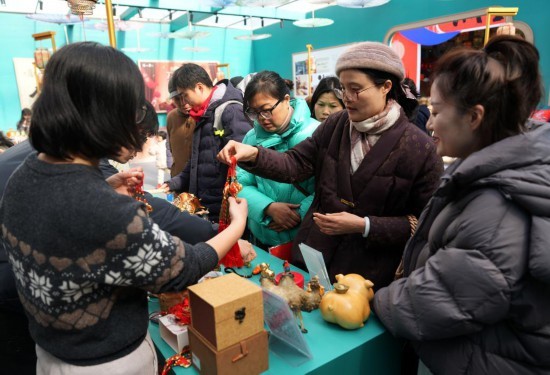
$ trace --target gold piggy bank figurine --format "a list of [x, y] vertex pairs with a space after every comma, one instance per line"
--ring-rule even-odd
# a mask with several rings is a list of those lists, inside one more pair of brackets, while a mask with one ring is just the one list
[[322, 298], [320, 306], [321, 315], [325, 321], [332, 323], [337, 324], [346, 329], [356, 329], [364, 326], [364, 323], [370, 315], [370, 307], [369, 302], [374, 298], [374, 293], [372, 288], [374, 284], [370, 281], [357, 274], [349, 274], [344, 276], [340, 274], [336, 276], [337, 283], [334, 284], [334, 290], [326, 293]]

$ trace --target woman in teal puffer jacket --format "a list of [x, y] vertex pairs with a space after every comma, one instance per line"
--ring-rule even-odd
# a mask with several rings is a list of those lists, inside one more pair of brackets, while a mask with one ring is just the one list
[[[248, 132], [243, 140], [245, 144], [264, 147], [281, 152], [287, 151], [311, 135], [320, 123], [312, 117], [308, 106], [304, 99], [291, 99], [289, 90], [284, 81], [276, 72], [262, 71], [254, 76], [252, 80], [247, 84], [243, 99], [245, 113], [254, 123], [254, 129]], [[302, 220], [313, 200], [314, 180], [311, 178], [299, 184], [282, 183], [256, 176], [238, 167], [238, 180], [244, 187], [238, 196], [246, 198], [249, 203], [248, 227], [257, 241], [266, 246], [272, 246], [292, 241]]]

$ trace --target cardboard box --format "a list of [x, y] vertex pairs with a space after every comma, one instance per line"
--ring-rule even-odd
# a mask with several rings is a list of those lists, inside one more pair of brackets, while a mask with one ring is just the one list
[[188, 288], [191, 313], [191, 327], [211, 343], [214, 348], [219, 351], [235, 344], [247, 338], [263, 331], [264, 324], [263, 313], [263, 300], [261, 287], [235, 274], [230, 274], [206, 281]]
[[159, 329], [161, 338], [166, 342], [167, 342], [169, 346], [173, 348], [176, 353], [180, 353], [183, 347], [189, 345], [188, 330], [188, 325], [181, 325], [177, 323], [174, 315], [169, 314], [164, 316], [160, 317], [159, 322]]
[[212, 345], [194, 329], [190, 326], [189, 333], [190, 346], [192, 354], [192, 364], [197, 369], [200, 374], [209, 375], [241, 375], [245, 374], [249, 375], [262, 373], [269, 368], [268, 351], [268, 336], [266, 331], [264, 330], [254, 335], [220, 351], [216, 351]]

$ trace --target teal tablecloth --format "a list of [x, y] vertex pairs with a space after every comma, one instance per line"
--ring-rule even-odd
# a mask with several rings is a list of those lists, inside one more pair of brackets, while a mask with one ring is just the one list
[[[297, 367], [293, 367], [289, 362], [270, 351], [269, 356], [269, 369], [265, 374], [364, 374], [400, 374], [400, 354], [403, 343], [389, 334], [373, 314], [363, 328], [351, 331], [345, 330], [339, 326], [328, 323], [323, 320], [319, 310], [310, 313], [303, 312], [303, 317], [308, 333], [304, 337], [310, 348], [314, 358]], [[157, 348], [160, 362], [175, 354], [174, 350], [166, 344], [160, 336], [158, 324], [150, 322], [149, 327], [149, 332]], [[262, 262], [268, 262], [275, 273], [283, 272], [282, 261], [257, 248], [258, 257], [252, 262], [253, 266]], [[177, 366], [173, 371], [177, 374], [191, 375], [199, 373], [192, 367], [186, 369]], [[157, 298], [152, 298], [149, 304], [149, 312], [158, 311], [159, 306]], [[259, 276], [253, 276], [252, 281], [259, 282]], [[250, 273], [251, 269], [244, 268], [242, 273]], [[293, 267], [293, 271], [305, 272]], [[309, 277], [305, 273], [306, 281]]]

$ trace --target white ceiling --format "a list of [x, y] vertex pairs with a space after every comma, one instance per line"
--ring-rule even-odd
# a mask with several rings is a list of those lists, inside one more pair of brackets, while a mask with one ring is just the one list
[[[116, 10], [115, 19], [120, 18], [128, 9], [141, 8], [141, 14], [136, 14], [126, 20], [141, 22], [154, 22], [169, 23], [180, 18], [187, 19], [186, 10], [190, 11], [195, 14], [203, 16], [195, 16], [193, 24], [201, 26], [227, 28], [254, 31], [270, 25], [279, 23], [282, 19], [289, 22], [300, 19], [312, 18], [312, 11], [335, 5], [335, 0], [278, 0], [282, 5], [273, 5], [277, 0], [255, 0], [260, 4], [264, 3], [269, 5], [262, 6], [228, 6], [224, 8], [213, 8], [204, 4], [223, 3], [225, 0], [203, 1], [181, 1], [161, 0], [155, 1], [156, 7], [165, 9], [148, 8], [152, 1], [140, 0], [110, 0]], [[10, 12], [26, 14], [52, 14], [63, 15], [69, 12], [67, 0], [1, 0], [0, 12]], [[106, 20], [106, 12], [104, 0], [100, 0], [93, 12], [93, 16], [84, 16], [92, 20]], [[172, 31], [187, 26], [185, 22], [180, 22]], [[172, 21], [168, 16], [172, 12]], [[184, 5], [188, 9], [181, 9]]]

